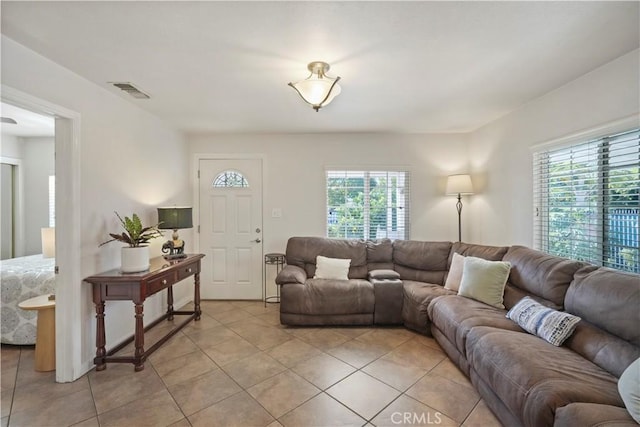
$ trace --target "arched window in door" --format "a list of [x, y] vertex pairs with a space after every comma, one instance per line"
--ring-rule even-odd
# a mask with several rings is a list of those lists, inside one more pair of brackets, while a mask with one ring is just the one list
[[213, 187], [218, 188], [240, 188], [249, 187], [247, 179], [239, 172], [231, 170], [226, 171], [222, 172], [216, 176], [213, 182]]

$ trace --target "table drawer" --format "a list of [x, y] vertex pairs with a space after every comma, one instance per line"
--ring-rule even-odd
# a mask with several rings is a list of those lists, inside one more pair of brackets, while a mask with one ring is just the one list
[[180, 266], [177, 272], [177, 281], [183, 280], [183, 279], [200, 272], [200, 262], [195, 262], [184, 266]]
[[151, 295], [157, 292], [170, 286], [176, 282], [176, 276], [174, 272], [170, 272], [152, 280], [147, 283], [147, 293], [146, 291], [147, 296]]

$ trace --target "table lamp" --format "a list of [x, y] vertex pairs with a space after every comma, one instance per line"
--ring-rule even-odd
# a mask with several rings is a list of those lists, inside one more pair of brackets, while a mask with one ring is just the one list
[[187, 257], [184, 253], [185, 242], [179, 238], [178, 231], [180, 229], [192, 228], [192, 207], [157, 207], [158, 215], [159, 229], [173, 229], [172, 240], [168, 240], [162, 247], [162, 252], [165, 253], [164, 259], [174, 259]]
[[42, 250], [43, 258], [55, 258], [55, 228], [52, 227], [46, 228], [41, 228], [41, 238]]

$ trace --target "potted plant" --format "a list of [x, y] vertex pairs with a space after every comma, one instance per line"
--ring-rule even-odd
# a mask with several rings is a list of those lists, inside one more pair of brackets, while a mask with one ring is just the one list
[[122, 248], [122, 264], [121, 269], [123, 273], [130, 273], [144, 271], [149, 269], [149, 249], [146, 244], [152, 239], [162, 236], [162, 232], [158, 228], [159, 224], [152, 226], [144, 227], [140, 219], [134, 212], [130, 218], [125, 215], [124, 220], [116, 211], [115, 213], [120, 221], [124, 230], [121, 234], [108, 233], [113, 238], [99, 245], [101, 246], [112, 241], [119, 241], [129, 245]]

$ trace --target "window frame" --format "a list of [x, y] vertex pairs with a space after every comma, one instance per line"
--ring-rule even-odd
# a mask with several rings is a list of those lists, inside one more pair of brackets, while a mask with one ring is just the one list
[[[403, 174], [404, 186], [403, 184], [404, 204], [394, 208], [403, 211], [403, 219], [402, 236], [398, 237], [387, 237], [391, 239], [410, 239], [411, 213], [411, 171], [408, 167], [402, 166], [376, 167], [364, 167], [326, 166], [324, 172], [325, 208], [324, 218], [325, 230], [325, 237], [352, 240], [360, 239], [371, 240], [370, 232], [371, 222], [371, 203], [370, 196], [372, 175], [384, 173], [387, 174]], [[345, 178], [350, 174], [362, 173], [363, 185], [363, 233], [363, 237], [330, 236], [330, 224], [329, 183], [330, 173], [345, 174]], [[394, 209], [387, 203], [386, 209]], [[387, 182], [386, 192], [390, 190]], [[389, 219], [387, 218], [387, 228], [388, 230], [389, 223]]]

